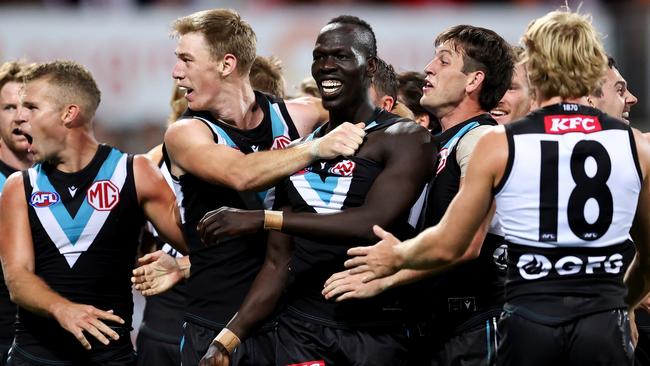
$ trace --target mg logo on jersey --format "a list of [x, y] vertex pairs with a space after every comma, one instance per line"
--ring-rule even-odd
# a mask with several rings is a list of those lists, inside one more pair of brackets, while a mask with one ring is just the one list
[[47, 207], [52, 205], [60, 201], [60, 196], [55, 192], [43, 192], [39, 191], [32, 194], [30, 198], [30, 205], [34, 207]]
[[283, 149], [287, 147], [291, 142], [291, 140], [286, 136], [282, 135], [275, 138], [271, 147], [271, 150]]
[[102, 211], [109, 211], [117, 205], [119, 201], [119, 190], [110, 180], [102, 180], [94, 182], [87, 192], [87, 199], [90, 205], [97, 210]]
[[616, 274], [620, 273], [623, 265], [623, 255], [616, 253], [609, 256], [584, 256], [580, 257], [574, 256], [566, 256], [559, 259], [553, 265], [547, 257], [537, 254], [525, 254], [520, 257], [517, 266], [522, 277], [527, 280], [533, 280], [548, 276], [552, 269], [560, 276], [574, 275], [582, 273], [587, 274], [601, 273]]
[[336, 165], [329, 169], [330, 173], [342, 176], [352, 176], [354, 170], [356, 165], [353, 161], [345, 160], [336, 164]]
[[573, 115], [552, 115], [544, 117], [545, 131], [550, 134], [561, 134], [573, 132], [591, 133], [603, 130], [597, 116]]

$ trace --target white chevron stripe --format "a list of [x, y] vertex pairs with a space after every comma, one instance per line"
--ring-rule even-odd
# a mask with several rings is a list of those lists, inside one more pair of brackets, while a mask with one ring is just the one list
[[[102, 211], [94, 210], [90, 217], [77, 242], [73, 245], [68, 238], [63, 229], [53, 214], [49, 207], [33, 207], [44, 229], [59, 251], [65, 258], [71, 269], [82, 253], [84, 253], [92, 244], [108, 217], [112, 211]], [[123, 154], [119, 161], [113, 174], [110, 180], [116, 185], [121, 193], [127, 174], [127, 154]], [[36, 182], [36, 172], [33, 168], [28, 170], [33, 189], [32, 193], [38, 192], [39, 188]]]

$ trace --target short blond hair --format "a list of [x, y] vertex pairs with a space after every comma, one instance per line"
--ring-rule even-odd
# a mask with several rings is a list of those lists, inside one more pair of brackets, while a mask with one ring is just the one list
[[199, 33], [203, 35], [209, 47], [212, 56], [215, 61], [219, 61], [227, 54], [233, 54], [237, 60], [237, 69], [240, 75], [247, 75], [256, 55], [256, 36], [250, 24], [242, 19], [238, 13], [230, 9], [211, 9], [193, 13], [175, 20], [172, 24], [172, 35], [178, 37], [190, 33]]
[[56, 60], [51, 62], [38, 64], [25, 70], [21, 75], [25, 83], [43, 79], [47, 81], [49, 85], [56, 87], [56, 92], [53, 96], [59, 104], [76, 104], [81, 106], [81, 114], [90, 121], [93, 117], [101, 100], [101, 94], [97, 85], [91, 73], [82, 65], [73, 61]]
[[0, 90], [6, 84], [10, 82], [22, 82], [21, 74], [28, 66], [24, 62], [15, 60], [17, 61], [8, 61], [0, 65]]
[[524, 35], [522, 41], [526, 50], [522, 61], [526, 66], [529, 81], [540, 97], [546, 99], [556, 96], [564, 98], [577, 98], [585, 96], [598, 89], [607, 70], [607, 57], [603, 47], [601, 38], [591, 23], [591, 17], [573, 12], [568, 8], [550, 12], [544, 16], [531, 22]]

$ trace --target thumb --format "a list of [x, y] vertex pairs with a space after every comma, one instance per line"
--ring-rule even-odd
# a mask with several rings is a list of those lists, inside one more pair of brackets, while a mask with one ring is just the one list
[[365, 123], [363, 122], [358, 122], [360, 123], [356, 123], [355, 126], [356, 127], [361, 128], [361, 129], [365, 128]]
[[386, 231], [378, 225], [373, 225], [373, 231], [378, 238], [384, 239], [390, 236], [392, 236], [392, 234]]

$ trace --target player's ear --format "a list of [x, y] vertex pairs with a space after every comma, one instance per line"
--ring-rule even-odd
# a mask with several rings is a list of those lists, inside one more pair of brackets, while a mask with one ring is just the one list
[[377, 70], [377, 58], [374, 56], [372, 56], [367, 59], [366, 65], [366, 69], [367, 75], [371, 80], [375, 74]]
[[225, 54], [222, 61], [221, 62], [221, 70], [220, 70], [222, 77], [226, 77], [236, 71], [238, 59], [232, 54]]
[[466, 91], [468, 94], [476, 90], [478, 90], [485, 78], [485, 73], [480, 70], [476, 70], [478, 71], [474, 71], [467, 74]]
[[70, 104], [63, 107], [61, 114], [61, 119], [64, 125], [69, 128], [76, 126], [81, 113], [81, 107], [76, 104]]

